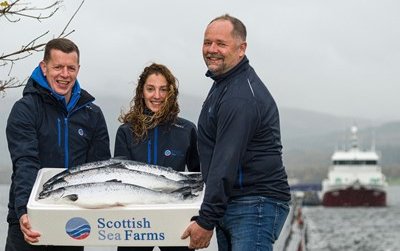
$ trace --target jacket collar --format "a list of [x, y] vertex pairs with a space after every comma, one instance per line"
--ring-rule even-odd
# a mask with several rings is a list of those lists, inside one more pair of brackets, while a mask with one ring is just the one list
[[241, 70], [244, 66], [249, 64], [249, 60], [248, 60], [247, 56], [244, 56], [242, 60], [235, 66], [227, 72], [220, 75], [215, 75], [210, 71], [208, 70], [205, 75], [208, 77], [212, 78], [215, 82], [218, 82], [231, 76], [234, 75]]

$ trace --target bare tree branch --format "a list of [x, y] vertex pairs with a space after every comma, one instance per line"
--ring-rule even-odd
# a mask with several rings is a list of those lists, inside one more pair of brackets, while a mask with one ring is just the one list
[[[0, 19], [3, 15], [9, 22], [16, 22], [20, 21], [20, 18], [12, 19], [10, 17], [14, 18], [14, 16], [30, 18], [39, 20], [47, 19], [51, 17], [59, 10], [62, 0], [58, 0], [51, 4], [47, 6], [41, 7], [30, 7], [30, 3], [21, 3], [21, 0], [16, 0], [10, 3], [6, 1], [1, 2], [0, 7]], [[50, 13], [43, 15], [42, 16], [42, 12], [50, 9]], [[35, 13], [40, 12], [37, 14]]]
[[[1, 55], [0, 58], [0, 60], [5, 61], [11, 61], [11, 62], [19, 60], [31, 55], [33, 51], [40, 51], [44, 49], [42, 48], [45, 44], [46, 43], [42, 43], [37, 45], [35, 44], [39, 39], [43, 37], [49, 33], [49, 31], [46, 32], [30, 41], [27, 45], [23, 45], [21, 49], [17, 51], [5, 55]], [[22, 54], [24, 54], [16, 58], [13, 56], [19, 55]]]
[[69, 35], [75, 31], [76, 30], [73, 30], [70, 32], [66, 34], [64, 34], [67, 28], [78, 12], [82, 6], [85, 0], [82, 0], [81, 4], [79, 5], [77, 9], [72, 16], [66, 25], [63, 30], [58, 37], [60, 38], [61, 37], [65, 37]]
[[21, 81], [18, 80], [14, 77], [10, 77], [9, 79], [4, 81], [0, 80], [0, 94], [3, 98], [5, 96], [6, 92], [5, 90], [7, 89], [18, 88], [25, 85], [27, 78], [25, 80]]
[[[6, 89], [17, 88], [23, 86], [27, 79], [21, 82], [15, 77], [10, 76], [12, 69], [16, 62], [26, 58], [36, 52], [43, 51], [46, 44], [46, 42], [42, 42], [42, 39], [49, 34], [49, 30], [31, 40], [30, 42], [13, 52], [5, 54], [5, 53], [0, 54], [0, 67], [10, 66], [8, 73], [9, 79], [7, 80], [0, 80], [0, 94], [4, 94]], [[59, 10], [62, 0], [57, 0], [48, 6], [42, 7], [30, 7], [30, 3], [21, 3], [21, 0], [16, 0], [10, 3], [7, 1], [0, 2], [0, 18], [3, 17], [12, 23], [20, 21], [20, 18], [16, 19], [10, 19], [9, 16], [11, 17], [18, 16], [26, 18], [31, 18], [40, 21], [51, 17]], [[82, 0], [82, 2], [71, 17], [57, 38], [65, 38], [76, 30], [66, 31], [68, 27], [82, 6], [85, 0]], [[48, 10], [52, 11], [48, 14], [42, 16], [42, 13], [32, 14], [32, 12], [41, 11], [46, 11]]]

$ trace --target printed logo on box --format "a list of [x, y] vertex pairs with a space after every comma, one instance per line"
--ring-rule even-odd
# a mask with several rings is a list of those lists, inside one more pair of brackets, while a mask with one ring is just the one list
[[[99, 240], [110, 241], [130, 241], [128, 240], [137, 241], [164, 241], [166, 238], [166, 234], [161, 231], [154, 231], [152, 227], [151, 220], [144, 216], [142, 219], [129, 218], [117, 219], [109, 219], [101, 217], [97, 219], [98, 238]], [[94, 229], [93, 233], [96, 234], [96, 225], [92, 228]]]
[[81, 240], [87, 238], [90, 234], [91, 228], [88, 222], [84, 219], [80, 217], [74, 217], [69, 220], [66, 224], [66, 233], [72, 238], [77, 240]]

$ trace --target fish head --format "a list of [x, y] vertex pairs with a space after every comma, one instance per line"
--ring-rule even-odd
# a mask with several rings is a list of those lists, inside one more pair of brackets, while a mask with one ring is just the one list
[[39, 193], [38, 199], [41, 200], [47, 199], [50, 200], [58, 200], [63, 197], [64, 193], [65, 193], [65, 189], [63, 187], [53, 190], [47, 190], [45, 189]]
[[40, 194], [51, 191], [54, 189], [54, 185], [52, 184], [44, 186], [43, 185], [43, 189]]
[[44, 199], [50, 196], [50, 190], [44, 190], [40, 192], [38, 198], [40, 199]]

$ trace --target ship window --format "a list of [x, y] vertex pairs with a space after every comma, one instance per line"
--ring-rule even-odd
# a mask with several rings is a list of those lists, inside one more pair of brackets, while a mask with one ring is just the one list
[[371, 178], [370, 181], [371, 184], [379, 184], [380, 182], [380, 178]]
[[377, 165], [377, 161], [375, 160], [336, 160], [332, 162], [334, 163], [332, 164], [337, 165]]

